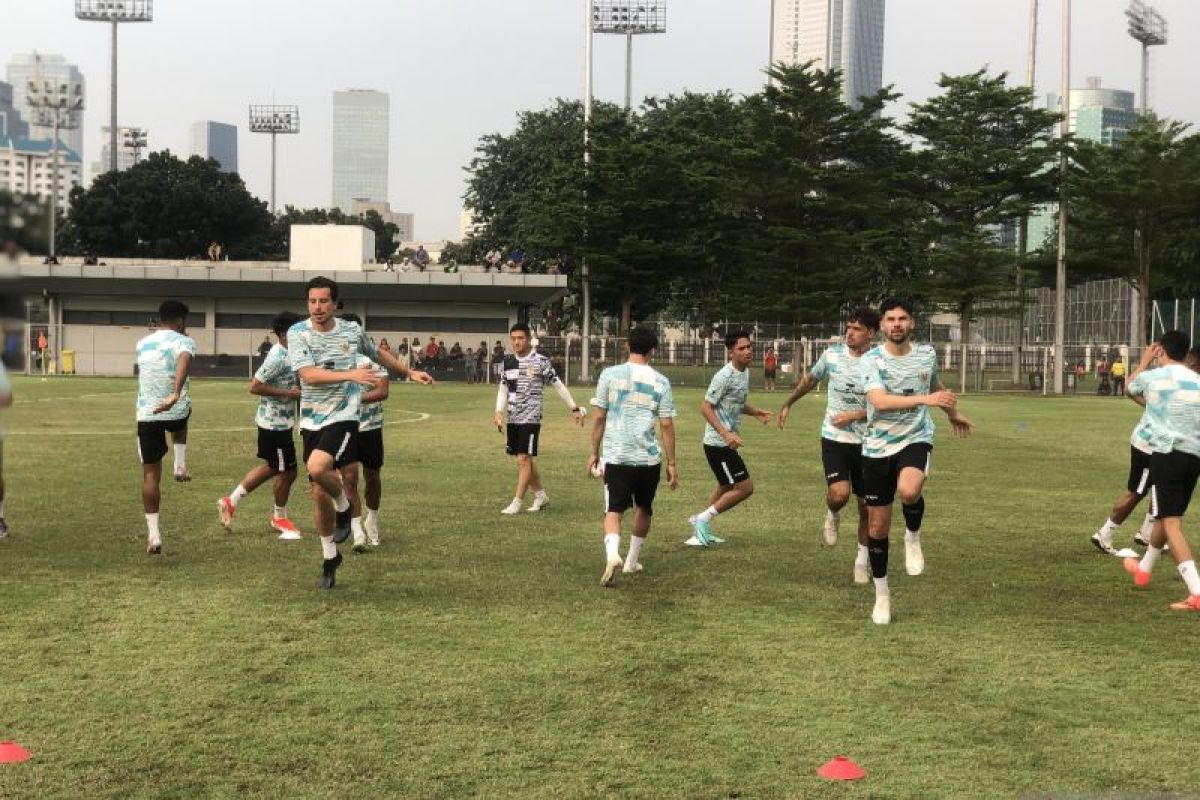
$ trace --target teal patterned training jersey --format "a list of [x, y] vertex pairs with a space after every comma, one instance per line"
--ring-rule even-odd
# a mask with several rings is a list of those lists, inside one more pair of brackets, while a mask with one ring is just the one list
[[[717, 417], [725, 428], [735, 434], [740, 430], [742, 414], [749, 392], [749, 369], [737, 371], [731, 363], [727, 363], [711, 380], [704, 398], [713, 406]], [[718, 447], [727, 447], [726, 443], [711, 424], [706, 422], [703, 444]]]
[[821, 429], [821, 437], [836, 442], [861, 445], [866, 428], [866, 420], [857, 420], [842, 428], [835, 426], [832, 421], [838, 413], [864, 411], [866, 407], [861, 356], [855, 356], [845, 344], [834, 344], [825, 351], [811, 369], [811, 374], [816, 382], [828, 378], [827, 406]]
[[[361, 403], [359, 427], [360, 432], [383, 428], [384, 423], [384, 405], [382, 401], [367, 403]], [[360, 355], [357, 361], [357, 366], [373, 369], [377, 377], [388, 379], [389, 373], [385, 368], [365, 356]], [[364, 394], [367, 390], [364, 386], [362, 390]]]
[[[290, 430], [295, 426], [298, 400], [287, 398], [261, 395], [256, 413], [255, 420], [257, 427], [272, 431]], [[271, 349], [255, 374], [255, 379], [268, 386], [280, 389], [291, 389], [299, 386], [299, 380], [289, 361], [287, 349], [277, 343]]]
[[1180, 363], [1141, 372], [1126, 389], [1132, 395], [1144, 397], [1147, 412], [1152, 419], [1148, 427], [1147, 442], [1153, 452], [1164, 453], [1176, 451], [1200, 457], [1200, 375]]
[[137, 421], [167, 421], [185, 419], [191, 411], [189, 380], [184, 381], [178, 400], [171, 408], [155, 415], [152, 411], [174, 391], [175, 375], [179, 357], [185, 353], [194, 356], [196, 352], [195, 340], [185, 335], [169, 329], [160, 329], [140, 339], [136, 346], [136, 358], [138, 369]]
[[1149, 407], [1143, 409], [1142, 415], [1137, 425], [1132, 432], [1130, 442], [1131, 446], [1140, 451], [1147, 454], [1153, 452], [1150, 443], [1152, 436], [1152, 430], [1153, 420]]
[[655, 436], [655, 423], [661, 419], [672, 418], [676, 415], [670, 383], [666, 377], [647, 365], [628, 362], [602, 370], [591, 405], [606, 410], [606, 421], [601, 454], [602, 461], [606, 464], [637, 466], [653, 466], [662, 462], [662, 448]]
[[[908, 396], [928, 394], [938, 382], [936, 350], [929, 345], [915, 344], [906, 356], [892, 356], [883, 345], [876, 346], [863, 355], [861, 360], [865, 393], [880, 389], [891, 395]], [[933, 443], [935, 428], [928, 407], [923, 405], [907, 410], [877, 411], [867, 400], [868, 420], [863, 442], [863, 456], [873, 458], [888, 457], [915, 443]]]
[[[288, 353], [291, 366], [299, 375], [304, 368], [313, 366], [326, 369], [345, 371], [355, 368], [359, 354], [374, 359], [378, 358], [378, 351], [359, 325], [336, 317], [333, 329], [324, 332], [315, 330], [308, 318], [298, 323], [288, 331]], [[359, 422], [361, 386], [349, 380], [330, 384], [310, 385], [301, 380], [300, 427], [306, 430], [318, 430], [335, 422]]]

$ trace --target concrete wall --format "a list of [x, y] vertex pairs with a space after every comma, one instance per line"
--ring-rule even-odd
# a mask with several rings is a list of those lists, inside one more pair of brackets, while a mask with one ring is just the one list
[[290, 270], [347, 270], [362, 271], [363, 265], [374, 260], [375, 244], [374, 232], [362, 226], [348, 225], [292, 225], [290, 229]]

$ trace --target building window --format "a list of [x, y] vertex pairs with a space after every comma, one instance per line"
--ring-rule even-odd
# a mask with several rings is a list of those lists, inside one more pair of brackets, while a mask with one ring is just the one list
[[248, 313], [220, 313], [216, 315], [216, 329], [249, 329], [270, 330], [275, 314]]
[[[133, 311], [118, 311], [71, 309], [63, 309], [63, 323], [73, 325], [117, 326], [128, 327], [148, 327], [158, 314], [155, 310]], [[202, 312], [190, 312], [187, 325], [193, 328], [204, 328], [206, 315]]]

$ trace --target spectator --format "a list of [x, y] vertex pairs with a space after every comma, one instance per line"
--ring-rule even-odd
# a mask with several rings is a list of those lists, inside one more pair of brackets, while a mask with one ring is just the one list
[[435, 336], [431, 336], [428, 343], [425, 348], [424, 357], [424, 361], [432, 366], [438, 366], [439, 346]]
[[1107, 378], [1110, 373], [1110, 367], [1108, 362], [1103, 355], [1097, 363], [1097, 376], [1102, 380]]
[[58, 265], [59, 261], [57, 257], [53, 255], [50, 255], [45, 257], [43, 264], [46, 265]]
[[1111, 367], [1111, 374], [1113, 382], [1113, 395], [1119, 396], [1124, 394], [1126, 371], [1126, 365], [1123, 357], [1119, 357], [1113, 363]]
[[457, 263], [455, 260], [451, 260], [443, 266], [443, 273], [459, 273], [459, 268]]
[[406, 255], [402, 260], [399, 266], [399, 272], [405, 273], [413, 271], [413, 265], [411, 259]]
[[260, 358], [265, 358], [272, 348], [272, 344], [269, 335], [265, 335], [263, 340], [258, 347], [258, 354]]
[[476, 350], [474, 355], [476, 378], [477, 382], [483, 382], [487, 376], [487, 357], [488, 353], [486, 345], [486, 342], [481, 342], [480, 347]]
[[510, 252], [509, 256], [509, 260], [511, 263], [516, 265], [518, 271], [524, 272], [526, 269], [526, 257], [523, 249], [519, 246], [514, 246]]
[[493, 268], [500, 273], [500, 266], [503, 257], [499, 249], [492, 247], [485, 256], [484, 261], [485, 274]]
[[430, 257], [423, 245], [419, 245], [417, 250], [412, 257], [419, 271], [424, 272], [430, 263]]
[[477, 366], [477, 362], [473, 348], [468, 347], [465, 354], [464, 364], [465, 376], [467, 384], [472, 384], [476, 382]]
[[393, 258], [390, 256], [388, 256], [385, 262], [385, 272], [396, 272], [396, 267]]
[[220, 261], [221, 257], [222, 248], [216, 241], [212, 241], [208, 247], [207, 252], [208, 259], [213, 262]]
[[443, 340], [438, 342], [436, 358], [437, 364], [444, 367], [448, 365], [448, 353]]
[[500, 340], [496, 340], [495, 345], [492, 350], [491, 359], [491, 369], [493, 374], [497, 375], [498, 379], [501, 374], [505, 352], [503, 344]]
[[423, 357], [423, 353], [419, 338], [415, 336], [413, 339], [411, 356], [413, 364], [417, 365], [421, 363]]
[[765, 350], [764, 361], [764, 387], [767, 392], [774, 392], [775, 388], [776, 376], [779, 362], [773, 346], [768, 345]]
[[94, 254], [90, 253], [86, 253], [83, 258], [83, 265], [88, 266], [93, 266], [98, 265], [98, 259]]
[[382, 338], [379, 344], [378, 349], [383, 352], [392, 353], [392, 349], [386, 337]]
[[453, 360], [461, 360], [464, 356], [463, 351], [459, 343], [455, 342], [451, 348], [448, 356]]

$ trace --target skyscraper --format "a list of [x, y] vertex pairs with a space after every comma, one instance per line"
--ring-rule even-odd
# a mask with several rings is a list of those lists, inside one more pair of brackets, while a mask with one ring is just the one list
[[[64, 56], [35, 53], [14, 55], [7, 66], [7, 82], [13, 87], [13, 106], [29, 127], [28, 138], [35, 141], [53, 139], [52, 126], [37, 124], [37, 117], [33, 114], [28, 102], [28, 87], [31, 80], [58, 82], [79, 82], [83, 87], [86, 96], [86, 84], [82, 75], [76, 66], [67, 62]], [[83, 131], [85, 110], [75, 115], [78, 127], [60, 131], [60, 141], [78, 156], [83, 153]]]
[[214, 159], [219, 163], [222, 171], [233, 173], [238, 173], [237, 125], [206, 120], [193, 123], [191, 130], [191, 154]]
[[335, 92], [333, 98], [332, 145], [332, 206], [349, 213], [355, 200], [384, 201], [388, 199], [389, 127], [389, 96], [380, 91], [355, 89]]
[[[109, 126], [103, 125], [100, 130], [101, 148], [99, 158], [92, 163], [90, 180], [94, 180], [98, 177], [110, 171], [111, 164]], [[127, 136], [132, 129], [121, 125], [118, 129], [118, 138], [117, 171], [126, 171], [135, 164], [135, 151], [123, 145]]]
[[12, 86], [6, 82], [0, 81], [0, 138], [28, 138], [28, 125], [14, 106], [14, 98]]
[[883, 87], [884, 0], [772, 0], [771, 63], [782, 62], [791, 66], [813, 61], [816, 68], [841, 70], [843, 78], [843, 99], [851, 105], [858, 107], [860, 97], [873, 94]]

